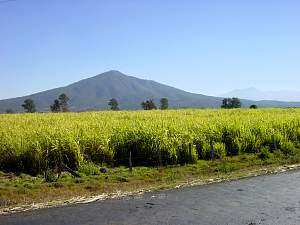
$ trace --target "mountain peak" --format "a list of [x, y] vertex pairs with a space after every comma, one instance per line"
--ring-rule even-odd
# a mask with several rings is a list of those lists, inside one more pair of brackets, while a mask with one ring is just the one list
[[125, 75], [123, 73], [118, 70], [111, 70], [107, 71], [101, 74], [112, 74], [121, 75]]
[[104, 72], [93, 77], [85, 79], [88, 80], [93, 79], [91, 80], [98, 79], [96, 80], [101, 79], [109, 80], [112, 79], [120, 79], [124, 78], [129, 77], [129, 76], [117, 70], [111, 70]]
[[110, 70], [108, 71], [107, 71], [96, 76], [127, 76], [125, 74], [117, 70]]

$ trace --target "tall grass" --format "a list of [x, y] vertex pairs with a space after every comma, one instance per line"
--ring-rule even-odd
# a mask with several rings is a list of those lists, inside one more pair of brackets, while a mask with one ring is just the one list
[[192, 163], [199, 159], [210, 159], [211, 142], [215, 149], [214, 158], [221, 158], [227, 155], [237, 155], [245, 153], [260, 154], [262, 149], [265, 153], [266, 148], [272, 150], [275, 146], [285, 154], [292, 154], [294, 148], [300, 144], [300, 109], [271, 109], [249, 110], [242, 109], [226, 110], [194, 110], [141, 111], [99, 112], [52, 114], [34, 114], [0, 115], [0, 170], [12, 172], [23, 172], [35, 175], [44, 171], [48, 168], [55, 168], [58, 163], [63, 163], [76, 170], [83, 162], [92, 162], [98, 164], [127, 165], [129, 153], [131, 151], [133, 165], [140, 165], [151, 166], [158, 165], [160, 161], [164, 164], [177, 164]]

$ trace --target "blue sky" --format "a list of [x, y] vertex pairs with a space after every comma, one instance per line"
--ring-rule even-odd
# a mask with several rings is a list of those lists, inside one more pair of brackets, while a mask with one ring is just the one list
[[216, 95], [236, 88], [255, 87], [266, 90], [278, 90], [283, 89], [300, 90], [300, 0], [294, 0], [202, 0], [171, 0], [31, 0], [18, 0], [0, 3], [0, 99], [24, 95], [65, 85], [113, 69], [138, 77], [154, 80], [192, 92]]

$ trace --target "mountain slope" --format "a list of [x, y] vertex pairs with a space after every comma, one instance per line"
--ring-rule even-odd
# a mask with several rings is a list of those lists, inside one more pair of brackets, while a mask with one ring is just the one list
[[[0, 112], [4, 112], [8, 109], [12, 109], [19, 112], [23, 110], [21, 106], [25, 99], [30, 98], [34, 100], [38, 111], [49, 111], [49, 105], [62, 93], [67, 94], [70, 98], [70, 110], [75, 111], [95, 110], [102, 109], [107, 109], [108, 107], [107, 102], [112, 98], [117, 98], [120, 104], [120, 109], [140, 109], [140, 103], [145, 100], [151, 98], [158, 104], [160, 98], [165, 97], [169, 99], [169, 104], [171, 108], [186, 108], [184, 107], [197, 108], [201, 107], [210, 108], [215, 108], [220, 107], [222, 98], [207, 96], [199, 94], [194, 94], [149, 80], [140, 79], [122, 74], [121, 72], [112, 70], [96, 76], [86, 79], [80, 81], [67, 86], [46, 91], [23, 97], [3, 100], [0, 100]], [[270, 101], [265, 101], [257, 102], [246, 100], [241, 101], [245, 107], [247, 107], [252, 104], [256, 104], [260, 107], [300, 107], [300, 103], [294, 103]]]

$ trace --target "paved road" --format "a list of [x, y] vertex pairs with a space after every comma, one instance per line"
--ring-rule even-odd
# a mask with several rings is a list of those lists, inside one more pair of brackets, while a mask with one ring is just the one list
[[131, 197], [115, 200], [109, 200], [82, 205], [76, 205], [59, 208], [46, 209], [4, 216], [0, 216], [0, 224], [11, 225], [90, 225], [107, 224], [111, 225], [122, 224], [134, 225], [149, 224], [155, 224], [160, 225], [164, 224], [173, 225], [177, 224], [230, 225], [257, 225], [261, 224], [272, 225], [300, 225], [300, 171], [294, 171], [281, 174], [245, 179], [237, 181], [221, 183], [195, 187], [160, 192], [150, 193], [137, 197]]

